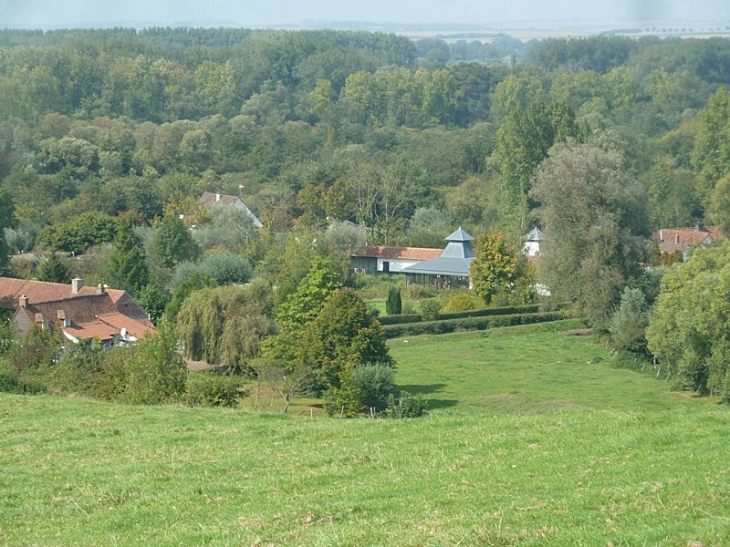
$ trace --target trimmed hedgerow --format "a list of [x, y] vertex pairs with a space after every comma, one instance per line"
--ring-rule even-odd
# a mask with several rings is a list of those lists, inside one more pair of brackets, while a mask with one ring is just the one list
[[[479, 309], [475, 310], [468, 310], [456, 312], [440, 312], [439, 315], [440, 320], [458, 319], [472, 317], [482, 317], [506, 315], [534, 313], [539, 312], [540, 306], [536, 304], [531, 305], [511, 306]], [[403, 315], [379, 317], [378, 319], [382, 326], [423, 322], [422, 316], [418, 314], [403, 314]]]
[[538, 323], [564, 319], [564, 312], [552, 312], [517, 314], [486, 317], [471, 317], [455, 319], [444, 319], [437, 321], [414, 323], [399, 325], [391, 325], [383, 327], [387, 339], [428, 334], [444, 334], [458, 331], [485, 330], [490, 328]]

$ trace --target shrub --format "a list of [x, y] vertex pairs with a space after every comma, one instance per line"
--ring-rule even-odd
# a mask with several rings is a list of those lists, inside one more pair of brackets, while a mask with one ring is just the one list
[[637, 288], [626, 287], [622, 296], [620, 304], [613, 316], [609, 326], [613, 347], [619, 352], [624, 351], [636, 353], [647, 353], [645, 331], [649, 321], [648, 307], [643, 292]]
[[455, 312], [472, 310], [476, 307], [470, 294], [466, 292], [461, 292], [454, 295], [448, 302], [444, 309], [445, 312]]
[[353, 376], [353, 382], [360, 392], [360, 401], [365, 408], [374, 408], [377, 410], [382, 410], [386, 407], [387, 399], [394, 385], [394, 372], [392, 367], [385, 365], [375, 364], [373, 365], [364, 365], [356, 367]]
[[121, 371], [118, 366], [114, 371], [116, 383], [107, 390], [113, 397], [130, 404], [157, 404], [173, 402], [179, 399], [186, 391], [187, 372], [185, 364], [176, 351], [177, 336], [172, 325], [163, 319], [160, 325], [158, 334], [141, 340], [136, 347], [116, 348], [117, 358], [121, 359]]
[[0, 371], [0, 392], [25, 395], [30, 395], [44, 393], [46, 389], [45, 385], [39, 380], [23, 378], [9, 371]]
[[80, 340], [78, 344], [71, 345], [57, 364], [51, 367], [45, 381], [49, 389], [60, 393], [93, 396], [96, 389], [96, 382], [103, 370], [104, 351], [100, 344], [90, 340]]
[[421, 301], [419, 306], [422, 318], [426, 321], [434, 321], [438, 319], [441, 309], [441, 305], [439, 301], [435, 298], [432, 298]]
[[401, 292], [400, 288], [394, 287], [390, 287], [388, 290], [388, 295], [386, 301], [386, 313], [389, 315], [397, 315], [401, 314], [402, 310], [402, 301]]
[[428, 413], [427, 406], [427, 402], [423, 400], [420, 395], [413, 395], [402, 390], [397, 398], [391, 394], [388, 398], [387, 403], [387, 407], [384, 414], [386, 418], [402, 419], [422, 417]]
[[241, 382], [239, 378], [234, 376], [226, 376], [219, 373], [203, 372], [189, 374], [187, 388], [184, 398], [185, 403], [190, 406], [203, 407], [237, 407], [239, 398], [247, 394], [241, 390]]

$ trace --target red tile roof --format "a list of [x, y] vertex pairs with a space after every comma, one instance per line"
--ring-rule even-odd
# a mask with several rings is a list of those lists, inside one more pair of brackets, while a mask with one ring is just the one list
[[708, 244], [722, 237], [721, 233], [714, 227], [705, 227], [701, 225], [694, 227], [670, 228], [664, 228], [654, 231], [653, 238], [657, 240], [660, 252], [665, 253], [684, 252], [690, 247], [697, 247], [704, 244]]
[[117, 329], [119, 332], [123, 328], [133, 336], [140, 339], [144, 337], [145, 334], [149, 333], [153, 334], [157, 332], [151, 322], [147, 321], [141, 321], [133, 319], [121, 313], [112, 313], [110, 314], [100, 315], [98, 318], [99, 321]]
[[355, 256], [374, 258], [402, 259], [419, 260], [428, 260], [439, 257], [443, 249], [409, 247], [375, 246], [365, 245]]

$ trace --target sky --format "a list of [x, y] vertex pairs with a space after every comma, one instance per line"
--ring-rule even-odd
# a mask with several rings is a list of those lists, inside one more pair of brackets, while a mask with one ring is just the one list
[[0, 27], [29, 27], [46, 28], [84, 26], [117, 22], [162, 24], [166, 25], [215, 26], [224, 23], [249, 27], [288, 25], [298, 25], [308, 21], [359, 21], [413, 24], [424, 23], [502, 23], [508, 21], [542, 21], [574, 20], [596, 24], [603, 22], [626, 21], [646, 22], [654, 20], [709, 21], [725, 22], [730, 20], [730, 0], [553, 0], [549, 2], [542, 0], [204, 0], [0, 0]]

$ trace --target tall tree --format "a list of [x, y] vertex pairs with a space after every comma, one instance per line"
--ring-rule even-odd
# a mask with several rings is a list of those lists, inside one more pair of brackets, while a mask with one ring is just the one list
[[153, 249], [162, 266], [170, 268], [184, 261], [191, 261], [196, 259], [199, 253], [199, 248], [192, 238], [189, 230], [179, 218], [169, 215], [163, 218], [158, 227], [153, 242]]
[[132, 224], [129, 219], [121, 223], [113, 244], [113, 248], [107, 268], [107, 278], [113, 286], [126, 289], [135, 294], [139, 293], [149, 282], [149, 274], [142, 242], [134, 233]]
[[344, 406], [350, 415], [359, 411], [360, 398], [353, 380], [353, 374], [357, 366], [379, 364], [393, 367], [394, 362], [388, 351], [382, 329], [360, 297], [353, 290], [339, 290], [329, 299], [316, 319], [306, 327], [297, 353], [300, 361], [313, 368], [319, 382], [319, 388], [329, 390], [331, 398], [335, 399], [337, 408]]
[[470, 270], [470, 278], [473, 284], [474, 291], [484, 300], [486, 304], [490, 304], [493, 296], [500, 288], [509, 289], [516, 278], [517, 268], [517, 251], [515, 247], [508, 244], [502, 232], [495, 232], [481, 235], [477, 239], [475, 249], [476, 258], [472, 262]]
[[553, 146], [548, 159], [539, 168], [531, 197], [541, 203], [539, 214], [545, 235], [545, 248], [538, 261], [539, 278], [559, 301], [575, 301], [582, 311], [598, 325], [603, 326], [609, 312], [617, 302], [625, 285], [639, 273], [640, 264], [647, 256], [649, 230], [648, 226], [647, 197], [642, 187], [627, 172], [622, 155], [618, 152], [573, 142]]
[[686, 263], [677, 264], [668, 270], [662, 281], [661, 290], [651, 313], [646, 335], [649, 349], [668, 372], [678, 378], [681, 388], [702, 392], [720, 394], [725, 401], [730, 401], [730, 369], [728, 358], [730, 347], [727, 334], [730, 329], [730, 306], [727, 301], [730, 290], [730, 243], [726, 242], [719, 246], [697, 250]]

